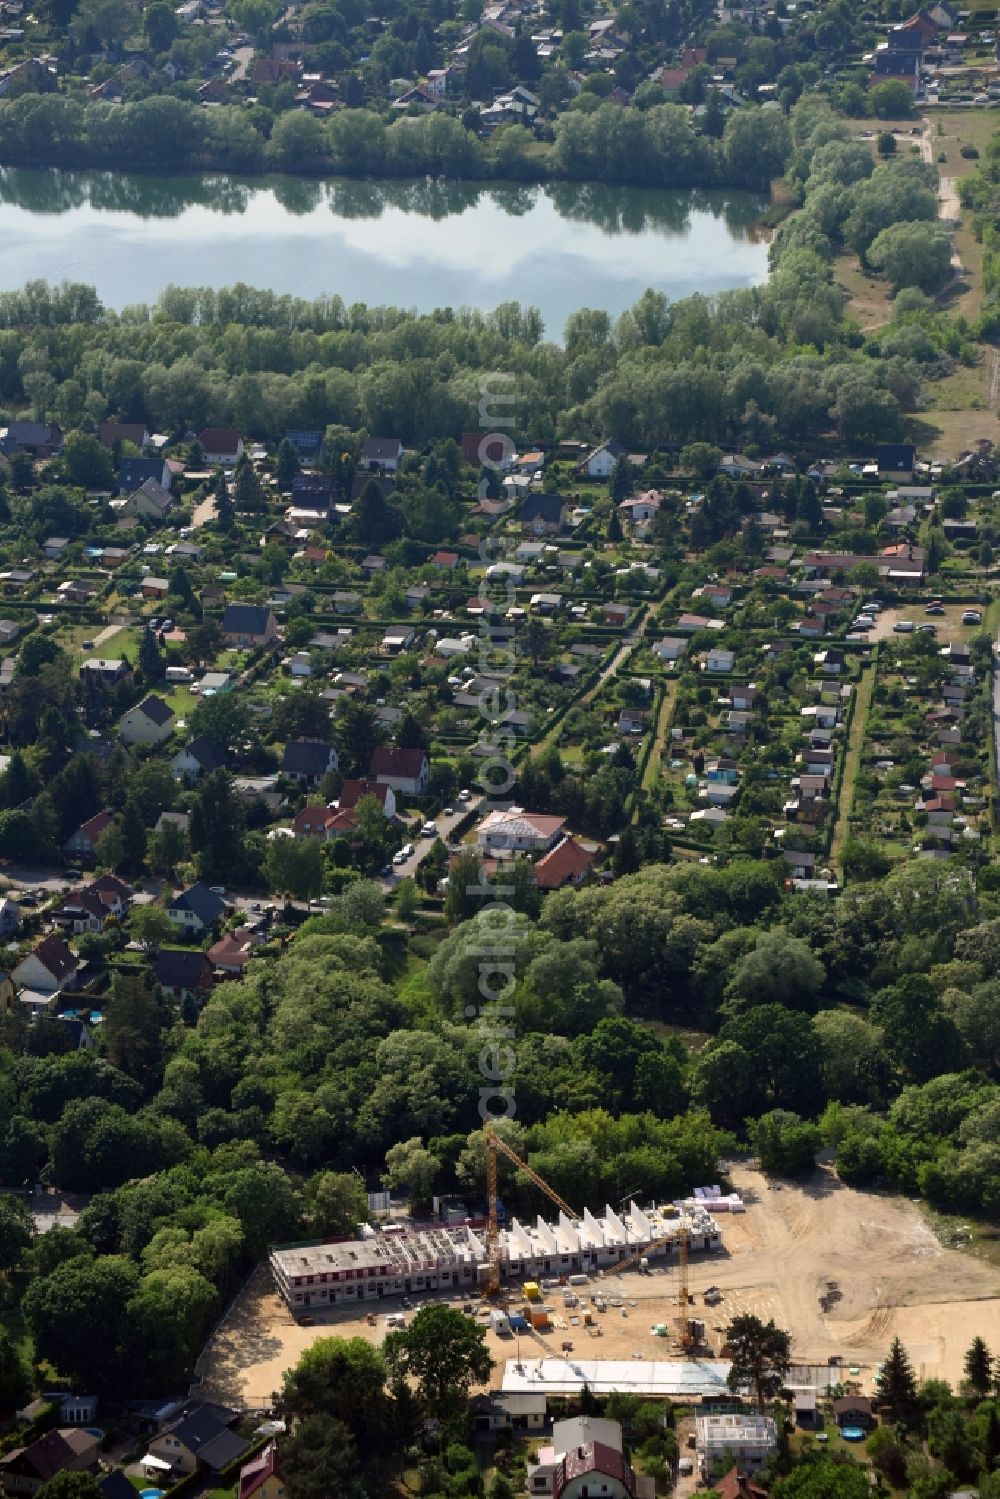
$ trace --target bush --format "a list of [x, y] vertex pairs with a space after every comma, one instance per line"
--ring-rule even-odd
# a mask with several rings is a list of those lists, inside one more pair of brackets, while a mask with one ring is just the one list
[[961, 147], [960, 154], [964, 159], [978, 159], [980, 155], [978, 148], [973, 145], [965, 145]]

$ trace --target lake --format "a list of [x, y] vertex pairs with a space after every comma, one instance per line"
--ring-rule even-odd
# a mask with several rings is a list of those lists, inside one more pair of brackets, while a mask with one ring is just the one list
[[311, 180], [283, 177], [161, 176], [0, 168], [0, 281], [9, 290], [33, 278], [70, 279], [94, 285], [106, 305], [116, 308], [154, 300], [167, 284], [220, 287], [240, 281], [306, 297], [338, 293], [346, 303], [399, 305], [425, 311], [444, 306], [489, 309], [512, 299], [539, 308], [549, 337], [560, 339], [568, 314], [582, 305], [622, 313], [650, 286], [675, 299], [760, 283], [767, 275], [767, 242], [757, 225], [766, 200], [753, 194], [722, 191], [664, 191], [574, 183], [488, 185], [434, 181]]

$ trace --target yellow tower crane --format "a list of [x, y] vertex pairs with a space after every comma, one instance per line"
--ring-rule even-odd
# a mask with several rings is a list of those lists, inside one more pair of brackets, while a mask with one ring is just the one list
[[574, 1219], [579, 1217], [543, 1178], [528, 1165], [497, 1133], [490, 1125], [486, 1123], [484, 1130], [486, 1149], [486, 1165], [488, 1212], [487, 1227], [488, 1273], [484, 1293], [491, 1298], [499, 1293], [501, 1282], [501, 1249], [498, 1218], [497, 1168], [497, 1151], [506, 1157], [565, 1214]]
[[677, 1303], [678, 1307], [678, 1336], [682, 1348], [686, 1353], [698, 1345], [691, 1331], [689, 1313], [689, 1278], [688, 1273], [689, 1227], [686, 1215], [682, 1212], [678, 1224], [676, 1233], [665, 1235], [653, 1240], [632, 1255], [609, 1268], [609, 1273], [618, 1274], [636, 1264], [661, 1247], [677, 1242], [679, 1255]]

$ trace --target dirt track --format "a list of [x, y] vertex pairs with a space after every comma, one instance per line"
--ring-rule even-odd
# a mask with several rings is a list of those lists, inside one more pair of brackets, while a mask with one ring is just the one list
[[[977, 1332], [1000, 1351], [1000, 1277], [992, 1267], [964, 1252], [942, 1248], [917, 1206], [902, 1198], [858, 1192], [844, 1186], [829, 1168], [821, 1168], [807, 1185], [772, 1188], [759, 1172], [737, 1166], [731, 1176], [749, 1206], [745, 1215], [720, 1217], [725, 1251], [711, 1256], [691, 1256], [690, 1286], [717, 1352], [723, 1326], [738, 1312], [751, 1311], [789, 1329], [795, 1362], [825, 1364], [832, 1353], [862, 1368], [866, 1384], [897, 1332], [906, 1345], [920, 1377], [942, 1376], [958, 1384], [965, 1351]], [[354, 1309], [318, 1314], [316, 1326], [298, 1326], [270, 1288], [266, 1271], [261, 1272], [203, 1355], [204, 1392], [217, 1398], [264, 1407], [281, 1381], [281, 1375], [316, 1338], [332, 1335], [360, 1336], [380, 1344], [385, 1334], [384, 1314], [372, 1328]], [[635, 1272], [602, 1282], [606, 1295], [622, 1294], [624, 1305], [598, 1316], [599, 1337], [578, 1326], [557, 1325], [545, 1337], [521, 1336], [518, 1349], [523, 1356], [558, 1355], [561, 1341], [571, 1338], [576, 1354], [589, 1358], [669, 1357], [670, 1343], [649, 1334], [653, 1322], [672, 1322], [676, 1311], [676, 1269], [659, 1268], [647, 1276]], [[488, 1337], [496, 1361], [516, 1356], [514, 1340]], [[701, 1293], [711, 1284], [722, 1288], [722, 1305], [703, 1308]], [[840, 1297], [824, 1312], [819, 1299], [833, 1282]], [[557, 1294], [552, 1303], [564, 1323], [568, 1317]]]

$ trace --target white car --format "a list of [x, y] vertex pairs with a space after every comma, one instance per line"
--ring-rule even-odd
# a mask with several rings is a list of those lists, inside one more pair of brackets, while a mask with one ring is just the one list
[[458, 798], [459, 802], [466, 803], [471, 799], [471, 792], [467, 789], [462, 789], [458, 794]]
[[961, 620], [964, 625], [974, 625], [982, 623], [982, 615], [980, 611], [973, 609], [968, 609], [962, 612]]
[[893, 625], [893, 631], [896, 633], [913, 633], [915, 629], [915, 624], [912, 620], [903, 619], [896, 621]]
[[401, 849], [393, 855], [393, 859], [392, 861], [394, 865], [400, 865], [404, 863], [407, 856], [404, 849]]
[[854, 620], [850, 628], [855, 631], [869, 631], [875, 627], [875, 621], [870, 616], [862, 615]]
[[435, 823], [431, 821], [427, 821], [421, 828], [420, 836], [424, 838], [435, 836], [437, 831]]

